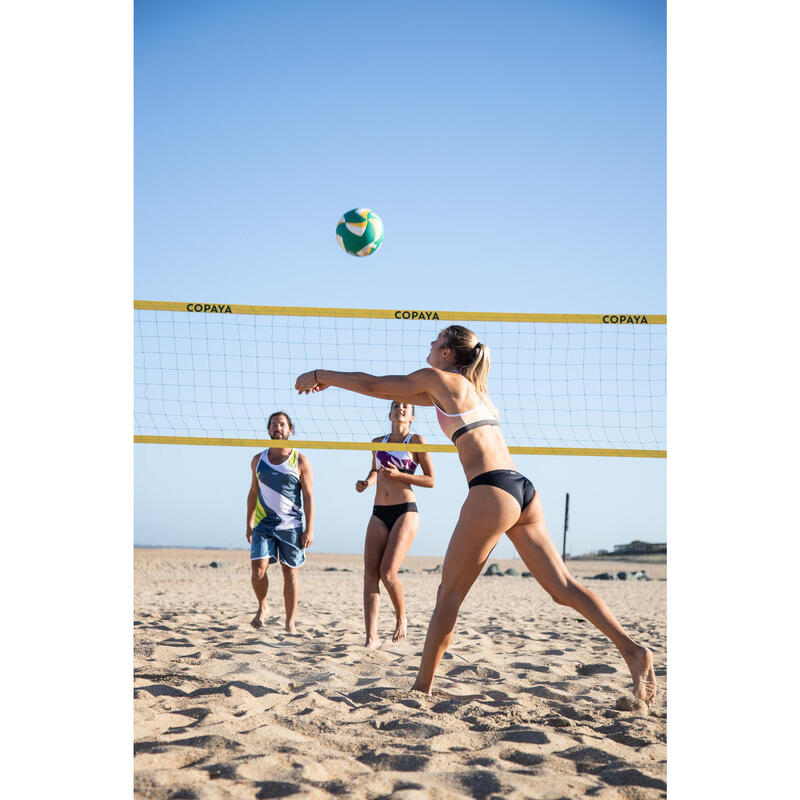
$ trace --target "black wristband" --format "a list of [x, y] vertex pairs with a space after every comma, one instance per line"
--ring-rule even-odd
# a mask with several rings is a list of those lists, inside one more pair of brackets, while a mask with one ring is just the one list
[[315, 369], [314, 371], [315, 383], [318, 383], [317, 374], [317, 370]]

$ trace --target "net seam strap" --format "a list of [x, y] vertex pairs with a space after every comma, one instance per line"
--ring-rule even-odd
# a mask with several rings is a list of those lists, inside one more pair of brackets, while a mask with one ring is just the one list
[[207, 303], [134, 300], [134, 310], [158, 310], [194, 313], [263, 315], [272, 316], [301, 316], [351, 318], [396, 319], [406, 322], [424, 322], [433, 320], [450, 321], [493, 321], [571, 323], [618, 325], [666, 324], [666, 315], [656, 314], [551, 314], [496, 312], [467, 312], [409, 309], [356, 309], [346, 308], [240, 305], [221, 303]]
[[[302, 449], [327, 449], [405, 451], [416, 452], [458, 452], [454, 445], [445, 445], [409, 443], [353, 442], [337, 442], [312, 440], [276, 440], [200, 437], [183, 437], [134, 434], [134, 443], [157, 444], [171, 444], [254, 447], [264, 449], [270, 447], [285, 448], [287, 441], [294, 447]], [[666, 450], [591, 448], [509, 446], [509, 453], [521, 455], [573, 455], [651, 458], [666, 458]]]

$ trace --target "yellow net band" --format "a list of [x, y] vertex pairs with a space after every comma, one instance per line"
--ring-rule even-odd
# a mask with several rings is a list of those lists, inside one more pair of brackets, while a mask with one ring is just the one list
[[[286, 440], [192, 437], [141, 435], [134, 435], [134, 443], [221, 446], [234, 446], [263, 449], [270, 447], [283, 448], [289, 446], [301, 449], [324, 449], [343, 450], [423, 452], [458, 452], [454, 445], [376, 442], [341, 442], [306, 440]], [[613, 457], [666, 458], [666, 450], [548, 447], [509, 446], [511, 454], [527, 455], [604, 456]]]
[[658, 325], [666, 325], [666, 315], [617, 313], [607, 314], [550, 314], [483, 312], [464, 312], [418, 309], [358, 309], [239, 305], [220, 303], [154, 301], [134, 300], [134, 310], [155, 310], [194, 313], [260, 315], [267, 316], [332, 317], [344, 318], [395, 319], [406, 321], [487, 321], [560, 323]]

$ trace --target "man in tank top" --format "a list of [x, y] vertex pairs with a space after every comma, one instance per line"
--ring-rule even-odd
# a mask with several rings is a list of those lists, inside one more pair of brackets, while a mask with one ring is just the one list
[[[254, 456], [251, 463], [252, 480], [247, 502], [246, 537], [251, 549], [251, 581], [258, 603], [258, 609], [250, 624], [255, 628], [262, 628], [267, 611], [267, 594], [269, 585], [267, 571], [270, 564], [280, 561], [284, 580], [285, 626], [288, 633], [296, 633], [295, 620], [299, 587], [297, 571], [305, 561], [305, 549], [313, 543], [314, 506], [313, 501], [313, 476], [309, 460], [292, 447], [272, 447]], [[268, 426], [270, 438], [274, 440], [288, 440], [293, 432], [293, 425], [287, 413], [278, 410], [269, 417]], [[305, 529], [302, 517], [305, 512]]]

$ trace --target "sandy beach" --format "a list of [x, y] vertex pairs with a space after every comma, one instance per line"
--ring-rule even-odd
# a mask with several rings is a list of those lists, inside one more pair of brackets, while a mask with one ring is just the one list
[[[409, 639], [393, 645], [394, 614], [384, 591], [380, 614], [381, 650], [364, 650], [361, 556], [310, 554], [301, 574], [298, 634], [288, 635], [284, 629], [281, 568], [270, 567], [270, 614], [262, 631], [248, 625], [255, 610], [248, 551], [135, 549], [134, 682], [135, 797], [168, 800], [218, 798], [542, 798], [662, 798], [666, 796], [666, 564], [576, 560], [567, 565], [581, 581], [598, 573], [647, 569], [652, 581], [585, 581], [600, 594], [630, 634], [653, 650], [659, 692], [650, 711], [634, 707], [628, 670], [611, 643], [573, 610], [555, 604], [533, 579], [517, 576], [480, 576], [465, 601], [450, 649], [440, 666], [432, 698], [411, 690], [438, 584], [438, 558], [407, 558], [403, 576], [409, 621]], [[489, 559], [501, 568], [526, 569], [519, 560]]]

